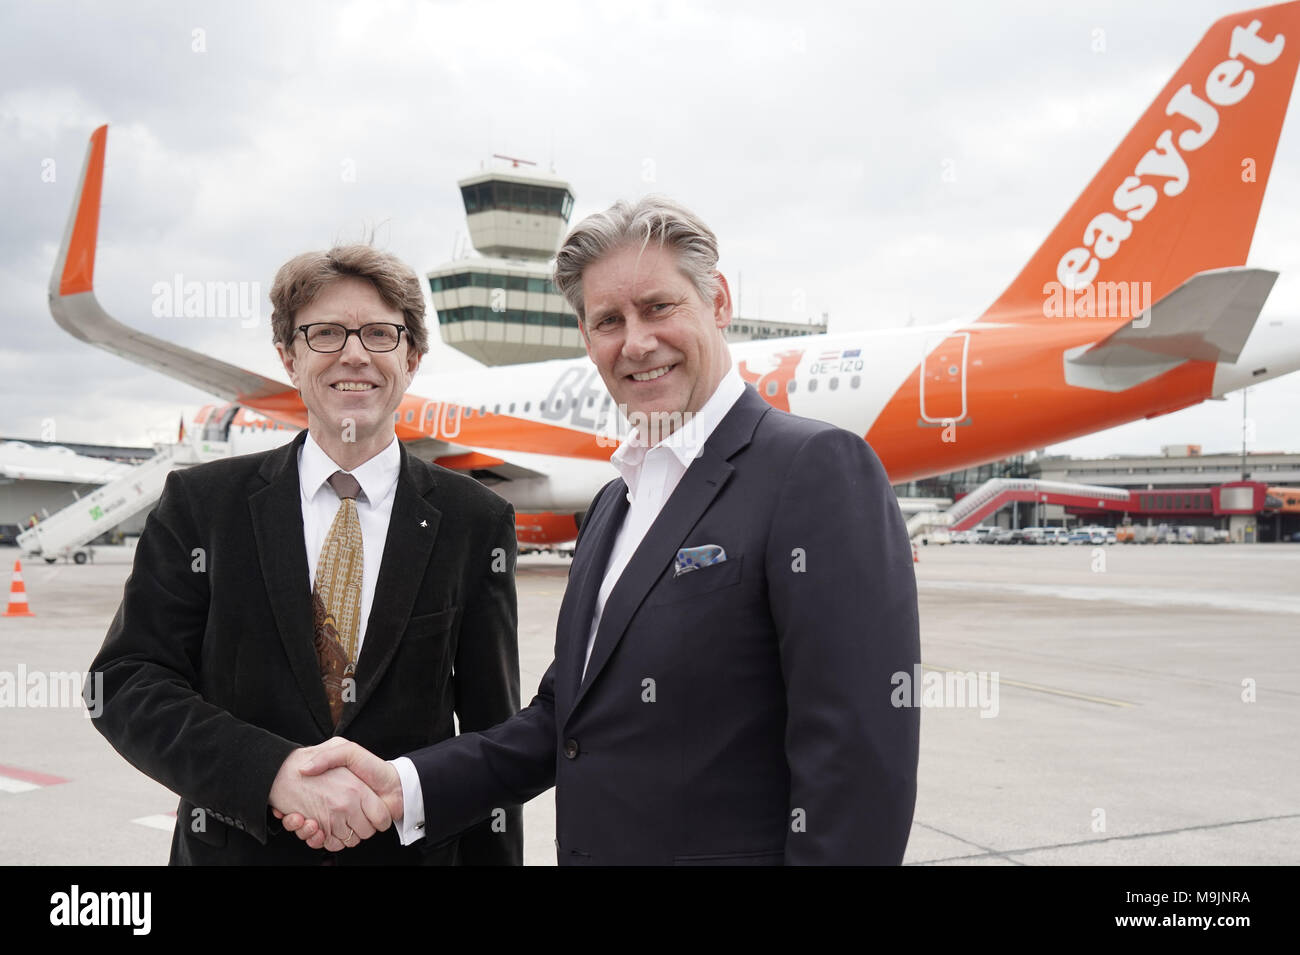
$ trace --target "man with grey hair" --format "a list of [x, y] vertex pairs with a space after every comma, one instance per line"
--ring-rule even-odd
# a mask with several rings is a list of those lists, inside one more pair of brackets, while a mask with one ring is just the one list
[[[554, 280], [578, 315], [586, 350], [635, 431], [611, 458], [620, 474], [597, 495], [583, 523], [557, 625], [556, 655], [529, 707], [486, 732], [466, 734], [387, 763], [342, 740], [326, 743], [303, 772], [346, 766], [387, 798], [403, 794], [402, 838], [446, 839], [487, 817], [494, 807], [524, 801], [555, 784], [558, 860], [563, 864], [898, 864], [904, 855], [915, 801], [920, 712], [891, 704], [892, 675], [912, 672], [919, 661], [917, 602], [908, 535], [886, 474], [871, 448], [856, 434], [771, 408], [736, 372], [723, 334], [733, 314], [727, 281], [717, 270], [717, 238], [695, 215], [669, 200], [651, 197], [591, 216], [575, 227], [558, 254]], [[310, 842], [320, 838], [314, 823], [295, 816], [285, 822]]]

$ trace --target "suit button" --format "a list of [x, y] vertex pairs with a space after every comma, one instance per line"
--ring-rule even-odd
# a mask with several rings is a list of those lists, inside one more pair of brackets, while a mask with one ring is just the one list
[[574, 739], [570, 738], [564, 742], [564, 753], [565, 757], [571, 760], [576, 759], [579, 752], [579, 747], [578, 742]]

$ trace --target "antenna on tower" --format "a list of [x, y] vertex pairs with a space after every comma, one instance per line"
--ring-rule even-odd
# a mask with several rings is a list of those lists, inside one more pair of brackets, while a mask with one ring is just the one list
[[507, 156], [500, 154], [493, 154], [493, 158], [505, 160], [511, 162], [513, 168], [518, 168], [521, 163], [531, 166], [537, 166], [536, 162], [520, 158]]

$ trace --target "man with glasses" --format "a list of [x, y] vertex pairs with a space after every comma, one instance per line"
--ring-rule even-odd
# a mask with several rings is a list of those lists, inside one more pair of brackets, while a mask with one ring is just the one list
[[[454, 711], [461, 732], [489, 728], [520, 709], [514, 574], [516, 542], [512, 506], [473, 480], [412, 457], [395, 437], [394, 414], [428, 346], [420, 279], [396, 257], [362, 244], [299, 255], [280, 268], [271, 291], [273, 341], [307, 409], [308, 429], [284, 447], [173, 472], [140, 540], [124, 598], [91, 671], [103, 674], [104, 708], [95, 725], [128, 761], [181, 796], [171, 854], [172, 864], [522, 864], [521, 814], [512, 806], [450, 843], [401, 847], [391, 824], [401, 801], [386, 803], [344, 768], [308, 778], [297, 773], [313, 745], [339, 735], [389, 757], [451, 737]], [[276, 821], [288, 811], [309, 812], [330, 831], [322, 850], [309, 848]]]

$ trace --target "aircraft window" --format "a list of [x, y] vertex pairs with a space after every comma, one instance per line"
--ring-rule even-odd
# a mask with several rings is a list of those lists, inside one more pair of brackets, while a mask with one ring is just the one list
[[813, 378], [808, 383], [807, 388], [809, 392], [813, 392], [817, 390], [817, 379]]
[[409, 424], [413, 420], [414, 416], [414, 411], [409, 409], [406, 413], [406, 420]]
[[788, 381], [786, 387], [787, 393], [792, 394], [797, 390], [797, 382], [792, 379]]
[[400, 421], [400, 415], [398, 412], [394, 412], [393, 419], [395, 424]]
[[525, 402], [523, 409], [524, 413], [528, 413], [530, 410], [531, 402]]
[[586, 406], [589, 407], [593, 406], [594, 402], [594, 396], [588, 396], [586, 402]]
[[466, 408], [464, 414], [464, 418], [468, 419], [472, 417], [474, 413], [474, 408]]
[[509, 406], [508, 411], [510, 414], [514, 414], [516, 405], [513, 401]]
[[765, 391], [768, 396], [775, 396], [779, 387], [775, 380], [769, 380], [765, 387]]
[[837, 390], [839, 381], [838, 377], [832, 377], [829, 382], [828, 387], [832, 390]]
[[486, 404], [480, 407], [479, 412], [480, 416], [486, 416], [487, 412]]
[[861, 381], [861, 377], [858, 375], [854, 375], [850, 380], [850, 388], [856, 389], [860, 387]]
[[434, 419], [435, 413], [435, 409], [431, 407], [432, 408], [427, 409], [425, 417], [426, 421]]

